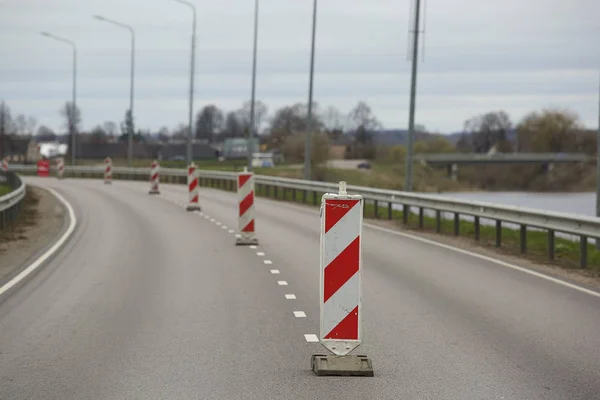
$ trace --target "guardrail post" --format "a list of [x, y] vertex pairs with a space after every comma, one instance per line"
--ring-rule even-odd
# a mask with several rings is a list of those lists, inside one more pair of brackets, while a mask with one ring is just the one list
[[303, 190], [302, 193], [303, 193], [302, 196], [302, 202], [304, 205], [307, 201], [307, 190]]
[[520, 252], [521, 254], [525, 254], [527, 250], [527, 226], [525, 225], [521, 225], [520, 228]]
[[296, 189], [294, 188], [292, 188], [292, 201], [295, 202], [296, 200]]
[[435, 210], [436, 216], [436, 233], [441, 233], [441, 211], [439, 210]]
[[479, 216], [475, 216], [474, 219], [474, 237], [475, 241], [479, 241], [480, 239], [480, 218]]
[[280, 198], [278, 196], [278, 187], [276, 186], [274, 186], [274, 198], [276, 199]]
[[424, 228], [424, 211], [423, 207], [419, 207], [419, 228], [422, 229]]
[[379, 219], [378, 206], [378, 202], [376, 199], [374, 202], [374, 208], [375, 218], [378, 219]]
[[581, 236], [580, 239], [580, 267], [583, 269], [587, 268], [587, 237], [585, 236]]
[[393, 218], [393, 210], [392, 206], [393, 204], [392, 202], [388, 202], [388, 220], [392, 220]]
[[501, 247], [502, 237], [502, 225], [500, 220], [496, 220], [495, 230], [496, 236], [496, 247]]
[[548, 256], [549, 260], [554, 260], [555, 256], [555, 233], [553, 230], [549, 230], [548, 233]]
[[404, 204], [403, 207], [403, 224], [406, 225], [408, 224], [409, 218], [410, 208], [408, 205]]
[[313, 191], [313, 205], [317, 205], [317, 192], [315, 191]]
[[460, 232], [460, 216], [458, 213], [454, 213], [454, 234], [455, 236], [459, 236]]

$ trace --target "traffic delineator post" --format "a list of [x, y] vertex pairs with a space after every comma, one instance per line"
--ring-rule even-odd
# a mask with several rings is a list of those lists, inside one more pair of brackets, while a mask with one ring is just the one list
[[152, 195], [156, 194], [160, 194], [159, 187], [159, 181], [160, 179], [159, 174], [159, 170], [160, 166], [156, 160], [152, 163], [150, 175], [150, 186], [149, 194]]
[[341, 375], [374, 376], [371, 360], [366, 356], [348, 354], [362, 343], [362, 289], [361, 285], [362, 267], [361, 241], [364, 201], [362, 195], [348, 195], [346, 189], [346, 182], [342, 181], [339, 185], [339, 194], [327, 193], [323, 195], [321, 203], [320, 261], [320, 343], [333, 354], [316, 354], [311, 357], [311, 366], [316, 375]]
[[56, 159], [57, 169], [57, 178], [59, 179], [63, 179], [64, 177], [64, 160], [60, 157]]
[[189, 198], [189, 202], [186, 208], [187, 211], [201, 211], [201, 208], [199, 204], [199, 185], [198, 178], [196, 174], [196, 166], [193, 162], [188, 166], [187, 177], [187, 181]]
[[104, 159], [104, 183], [107, 184], [112, 184], [112, 160], [109, 156]]
[[248, 172], [246, 167], [244, 171], [238, 174], [237, 179], [238, 209], [238, 215], [240, 236], [236, 240], [236, 245], [257, 245], [258, 241], [255, 235], [255, 216], [254, 199], [255, 195], [254, 180], [254, 176], [252, 172]]
[[5, 157], [4, 157], [1, 162], [2, 170], [5, 172], [7, 172], [9, 168], [8, 159]]

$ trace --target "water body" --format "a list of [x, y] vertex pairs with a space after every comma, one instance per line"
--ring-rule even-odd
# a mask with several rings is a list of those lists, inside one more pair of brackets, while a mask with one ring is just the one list
[[573, 214], [588, 216], [595, 216], [596, 202], [596, 193], [592, 192], [576, 193], [542, 193], [520, 192], [448, 192], [439, 195], [446, 197], [450, 197], [463, 200], [479, 201], [514, 206]]

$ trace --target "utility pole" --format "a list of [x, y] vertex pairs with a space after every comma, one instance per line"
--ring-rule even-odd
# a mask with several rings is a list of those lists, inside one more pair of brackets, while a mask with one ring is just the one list
[[[597, 136], [597, 154], [596, 161], [597, 165], [596, 172], [596, 216], [600, 218], [600, 82], [599, 84], [599, 116], [598, 114], [599, 122]], [[600, 239], [596, 239], [596, 248], [600, 250]]]
[[248, 152], [248, 171], [252, 171], [252, 164], [253, 142], [255, 127], [255, 98], [256, 76], [257, 52], [257, 40], [258, 26], [259, 4], [259, 0], [255, 0], [254, 30], [253, 55], [252, 75], [251, 94], [250, 126], [248, 136], [247, 150]]
[[307, 133], [305, 146], [304, 177], [306, 180], [310, 180], [311, 176], [311, 141], [312, 119], [313, 93], [314, 60], [315, 56], [316, 27], [317, 19], [317, 0], [314, 0], [313, 5], [312, 33], [310, 67], [309, 80], [309, 92], [307, 124]]
[[415, 0], [414, 27], [413, 33], [412, 64], [411, 78], [410, 99], [409, 116], [408, 137], [406, 163], [406, 174], [404, 190], [410, 192], [413, 190], [413, 172], [412, 168], [413, 158], [413, 145], [415, 133], [414, 131], [416, 94], [417, 75], [418, 55], [419, 32], [420, 12], [420, 0]]

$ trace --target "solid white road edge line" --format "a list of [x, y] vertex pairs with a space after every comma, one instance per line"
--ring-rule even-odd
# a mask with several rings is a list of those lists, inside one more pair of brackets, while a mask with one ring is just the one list
[[397, 231], [365, 223], [364, 225], [372, 229], [400, 236], [417, 241], [435, 246], [453, 251], [493, 263], [537, 277], [587, 294], [593, 296], [600, 298], [600, 293], [568, 282], [557, 278], [522, 267], [497, 259], [473, 252], [448, 245], [402, 232]]
[[49, 187], [48, 189], [66, 208], [68, 212], [70, 221], [67, 229], [64, 233], [48, 250], [11, 280], [0, 288], [0, 296], [1, 296], [24, 279], [58, 251], [72, 234], [76, 226], [77, 222], [73, 208], [68, 201], [57, 192]]

